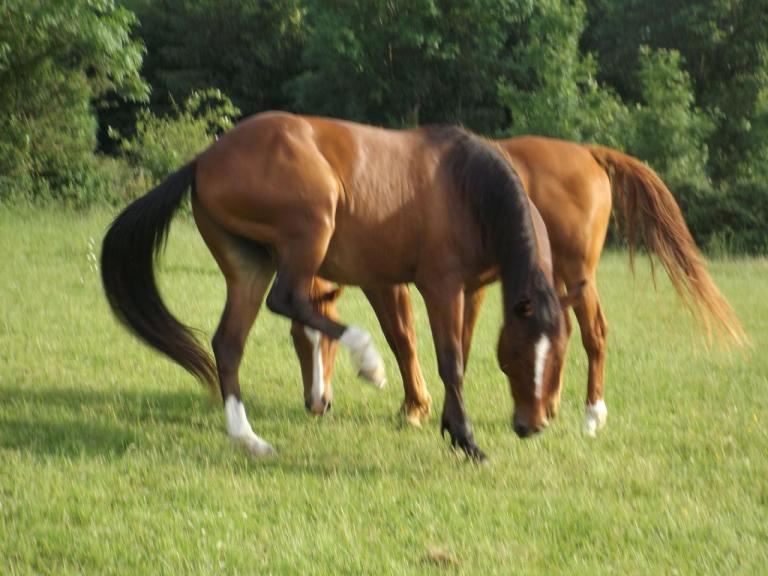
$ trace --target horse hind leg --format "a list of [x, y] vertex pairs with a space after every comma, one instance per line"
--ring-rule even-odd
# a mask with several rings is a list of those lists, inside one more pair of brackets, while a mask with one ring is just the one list
[[604, 400], [604, 378], [607, 330], [607, 323], [600, 304], [594, 276], [588, 283], [574, 307], [575, 312], [581, 331], [582, 341], [588, 357], [588, 387], [585, 411], [585, 432], [592, 437], [605, 425], [607, 417], [607, 407]]
[[[558, 377], [555, 384], [556, 388], [550, 394], [547, 405], [547, 419], [554, 419], [559, 412], [561, 401], [561, 397], [567, 356], [572, 330], [572, 325], [569, 308], [564, 307], [562, 314], [565, 335], [564, 344], [563, 357], [560, 366]], [[556, 285], [561, 287], [560, 294], [568, 294], [568, 289], [567, 284], [562, 281], [556, 281]]]
[[226, 279], [227, 291], [226, 303], [212, 343], [224, 406], [227, 432], [232, 442], [258, 457], [275, 453], [272, 446], [255, 434], [247, 418], [240, 391], [239, 370], [247, 337], [256, 318], [275, 269], [272, 259], [264, 248], [230, 235], [214, 224], [197, 206], [195, 218], [202, 235], [214, 256]]
[[263, 456], [273, 453], [274, 449], [254, 432], [247, 418], [241, 395], [239, 379], [239, 369], [247, 337], [258, 313], [262, 301], [274, 271], [266, 266], [263, 270], [255, 271], [243, 278], [228, 279], [226, 305], [212, 343], [218, 371], [224, 404], [227, 432], [234, 443], [242, 446], [255, 456]]
[[417, 356], [417, 340], [415, 326], [408, 285], [401, 284], [384, 288], [368, 289], [364, 292], [376, 315], [389, 345], [397, 360], [403, 382], [405, 396], [400, 413], [405, 423], [417, 427], [428, 417], [431, 405], [431, 397], [427, 389]]

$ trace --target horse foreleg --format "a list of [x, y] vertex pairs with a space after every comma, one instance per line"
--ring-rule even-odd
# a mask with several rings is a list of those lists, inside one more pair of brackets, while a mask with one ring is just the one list
[[385, 288], [363, 290], [376, 315], [389, 345], [396, 357], [403, 381], [405, 396], [401, 409], [404, 420], [408, 423], [419, 427], [430, 411], [431, 399], [417, 358], [417, 341], [408, 285], [401, 284]]
[[[344, 325], [323, 315], [314, 308], [310, 300], [310, 291], [313, 278], [316, 274], [324, 258], [331, 232], [317, 231], [279, 249], [279, 265], [276, 279], [267, 297], [267, 305], [272, 312], [279, 314], [338, 341], [348, 349], [352, 360], [361, 376], [380, 388], [384, 386], [386, 382], [383, 360], [374, 346], [372, 336], [366, 331], [358, 327]], [[313, 341], [316, 335], [312, 334]]]
[[465, 291], [464, 302], [464, 314], [462, 336], [462, 348], [464, 364], [464, 371], [466, 372], [473, 334], [476, 322], [483, 302], [486, 294], [485, 287]]
[[601, 308], [594, 278], [591, 278], [573, 307], [581, 330], [582, 341], [588, 357], [588, 388], [585, 412], [585, 432], [592, 436], [605, 425], [607, 417], [607, 409], [604, 399], [604, 378], [607, 330], [607, 324]]
[[552, 391], [549, 397], [547, 408], [547, 415], [548, 419], [552, 419], [556, 417], [560, 408], [561, 398], [568, 346], [572, 332], [572, 322], [570, 317], [570, 313], [568, 309], [563, 309], [563, 314], [562, 318], [566, 334], [564, 342], [565, 349], [563, 353], [563, 359], [560, 365], [560, 369], [556, 383], [556, 389]]
[[445, 401], [441, 421], [441, 433], [448, 431], [453, 445], [458, 446], [471, 458], [477, 461], [483, 461], [486, 457], [475, 442], [471, 426], [465, 411], [462, 394], [464, 370], [462, 348], [462, 329], [464, 309], [464, 294], [460, 287], [450, 288], [446, 286], [431, 285], [422, 291], [427, 309], [436, 352], [439, 374], [445, 386]]

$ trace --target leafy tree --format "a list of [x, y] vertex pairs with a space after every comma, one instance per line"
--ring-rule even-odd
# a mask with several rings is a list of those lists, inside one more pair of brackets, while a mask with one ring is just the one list
[[288, 88], [300, 110], [393, 126], [402, 126], [433, 122], [463, 122], [476, 129], [492, 132], [502, 121], [496, 97], [496, 82], [501, 75], [502, 53], [506, 37], [506, 25], [523, 2], [481, 0], [476, 2], [439, 0], [318, 0], [311, 4], [309, 15], [311, 30], [303, 55], [305, 70]]
[[579, 41], [586, 24], [586, 7], [581, 1], [571, 2], [565, 0], [545, 0], [536, 3], [531, 12], [510, 30], [507, 76], [499, 87], [500, 99], [509, 112], [510, 122], [507, 132], [515, 134], [532, 133], [580, 141], [596, 141], [617, 146], [622, 142], [623, 134], [617, 128], [627, 122], [627, 110], [613, 92], [600, 86], [596, 80], [597, 66], [593, 58], [580, 52]]
[[137, 73], [141, 64], [142, 46], [129, 35], [135, 20], [133, 15], [110, 0], [63, 0], [56, 2], [41, 0], [6, 0], [0, 7], [0, 84], [3, 88], [0, 94], [0, 200], [19, 193], [29, 196], [55, 196], [78, 202], [95, 192], [98, 164], [93, 154], [95, 148], [97, 124], [92, 105], [113, 94], [129, 99], [140, 100], [147, 98], [148, 88]]
[[139, 173], [139, 179], [154, 184], [166, 177], [209, 145], [217, 135], [232, 127], [233, 119], [241, 113], [224, 94], [214, 88], [200, 92], [193, 92], [181, 107], [175, 106], [173, 114], [158, 116], [145, 108], [139, 114], [135, 129], [135, 135], [129, 139], [113, 132], [113, 136], [119, 140], [121, 150], [126, 156], [131, 164]]
[[584, 45], [598, 54], [601, 67], [601, 77], [614, 86], [625, 99], [637, 101], [640, 96], [635, 74], [638, 64], [640, 46], [673, 49], [682, 54], [681, 62], [691, 79], [697, 105], [717, 114], [717, 123], [710, 136], [710, 171], [717, 181], [730, 180], [743, 169], [742, 164], [749, 161], [768, 134], [762, 133], [755, 137], [752, 131], [761, 124], [760, 96], [768, 87], [768, 0], [700, 0], [696, 2], [681, 0], [589, 0], [591, 20]]
[[689, 75], [682, 69], [681, 58], [677, 51], [642, 47], [637, 75], [643, 103], [633, 107], [628, 146], [632, 153], [648, 162], [663, 174], [666, 181], [673, 189], [684, 187], [694, 191], [706, 192], [712, 187], [707, 172], [708, 148], [706, 142], [714, 127], [712, 120], [708, 114], [695, 106], [694, 96]]
[[216, 88], [229, 96], [237, 107], [247, 114], [273, 108], [285, 108], [286, 102], [282, 89], [283, 84], [299, 72], [300, 57], [305, 30], [304, 16], [306, 9], [302, 0], [126, 0], [126, 4], [135, 11], [141, 23], [140, 33], [148, 49], [143, 73], [153, 88], [152, 104], [155, 111], [164, 113], [173, 109], [172, 100], [181, 101], [194, 91]]

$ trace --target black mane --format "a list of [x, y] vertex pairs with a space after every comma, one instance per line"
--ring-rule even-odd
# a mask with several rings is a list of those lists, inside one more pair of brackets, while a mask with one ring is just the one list
[[518, 175], [495, 144], [457, 127], [440, 127], [433, 129], [434, 137], [452, 142], [445, 160], [461, 195], [483, 235], [483, 241], [497, 261], [500, 271], [504, 304], [505, 318], [514, 313], [518, 303], [529, 301], [533, 312], [530, 321], [535, 332], [554, 332], [560, 317], [560, 307], [555, 292], [538, 264], [538, 249], [527, 196]]

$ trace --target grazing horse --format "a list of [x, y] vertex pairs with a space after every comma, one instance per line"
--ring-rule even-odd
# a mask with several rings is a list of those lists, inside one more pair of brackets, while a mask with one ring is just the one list
[[[345, 345], [362, 376], [381, 386], [384, 381], [383, 363], [368, 333], [318, 312], [312, 305], [312, 279], [317, 275], [339, 283], [375, 288], [414, 282], [426, 302], [441, 377], [446, 390], [441, 429], [474, 460], [485, 459], [476, 443], [463, 403], [464, 356], [462, 346], [466, 302], [486, 283], [500, 276], [503, 296], [503, 322], [498, 348], [499, 364], [508, 377], [515, 405], [515, 428], [522, 437], [546, 425], [545, 406], [556, 387], [564, 350], [565, 332], [561, 304], [542, 264], [541, 252], [529, 203], [517, 175], [495, 146], [458, 128], [430, 128], [407, 131], [392, 131], [343, 121], [266, 112], [244, 121], [146, 195], [131, 203], [113, 222], [103, 240], [101, 266], [104, 289], [115, 315], [135, 334], [211, 386], [221, 385], [228, 434], [257, 457], [274, 450], [251, 429], [241, 398], [238, 372], [246, 339], [276, 271], [276, 278], [265, 300], [270, 310], [303, 325], [312, 343], [324, 336]], [[213, 338], [214, 363], [187, 328], [170, 314], [157, 291], [153, 266], [174, 215], [190, 188], [196, 225], [226, 279], [227, 295], [223, 316]]]
[[[573, 306], [588, 359], [588, 382], [586, 400], [585, 431], [592, 436], [605, 423], [607, 409], [604, 399], [604, 372], [607, 326], [597, 291], [596, 271], [608, 227], [614, 195], [622, 209], [617, 216], [623, 221], [632, 260], [638, 231], [649, 250], [657, 255], [666, 269], [678, 293], [702, 322], [707, 333], [727, 337], [739, 345], [746, 343], [747, 338], [737, 318], [710, 278], [673, 196], [656, 173], [640, 161], [610, 148], [577, 144], [554, 139], [527, 136], [498, 141], [546, 224], [552, 246], [555, 287], [562, 292], [586, 279], [585, 288], [575, 295]], [[405, 389], [402, 411], [407, 421], [417, 425], [429, 412], [431, 401], [416, 357], [416, 340], [408, 288], [401, 285], [363, 290], [379, 320], [386, 338], [398, 361]], [[312, 345], [294, 328], [294, 343], [301, 362], [307, 408], [322, 414], [331, 398], [330, 376], [332, 364], [325, 355], [333, 353], [334, 346], [324, 339], [318, 343], [316, 358], [321, 362], [326, 357], [325, 380], [312, 386]], [[466, 368], [474, 324], [483, 298], [483, 289], [465, 295], [462, 348]], [[314, 289], [326, 312], [335, 313], [334, 301], [338, 294], [330, 283], [317, 277]], [[553, 416], [558, 410], [560, 384], [550, 396], [549, 415]], [[569, 316], [566, 312], [563, 319], [568, 337], [572, 329]]]

